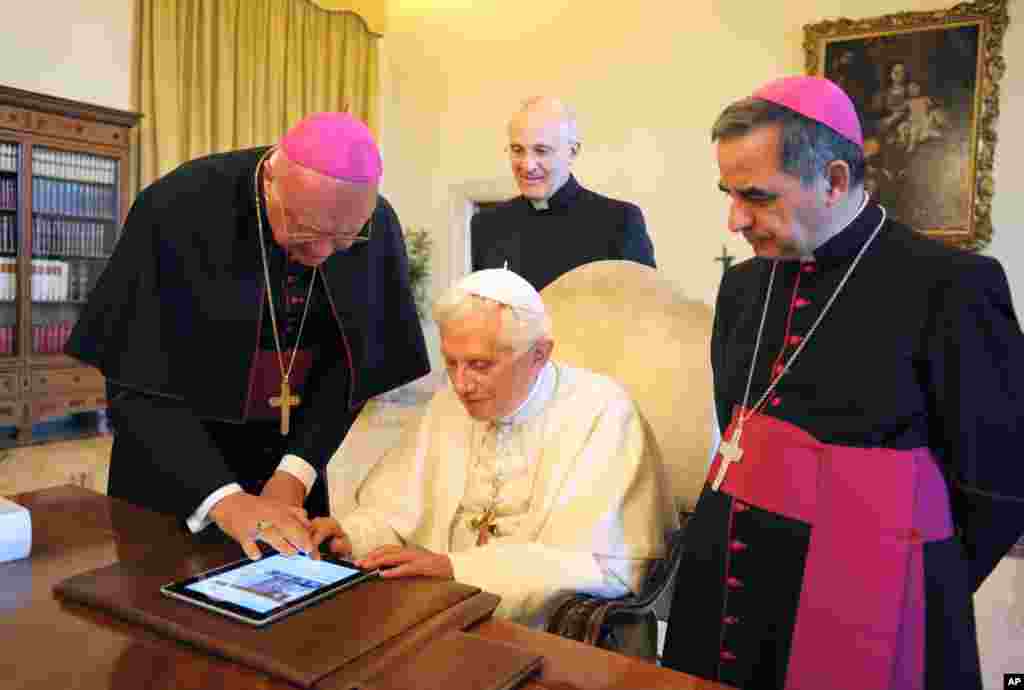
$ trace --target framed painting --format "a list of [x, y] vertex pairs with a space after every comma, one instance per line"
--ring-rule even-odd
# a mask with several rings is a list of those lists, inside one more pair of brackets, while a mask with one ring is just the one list
[[999, 108], [999, 83], [1005, 69], [1001, 46], [1008, 23], [1007, 0], [980, 0], [930, 12], [905, 12], [858, 20], [842, 18], [804, 26], [806, 69], [809, 74], [823, 76], [839, 84], [853, 100], [864, 127], [866, 164], [865, 185], [871, 196], [884, 205], [893, 217], [924, 233], [974, 251], [986, 246], [992, 237], [991, 210], [994, 188], [992, 173]]

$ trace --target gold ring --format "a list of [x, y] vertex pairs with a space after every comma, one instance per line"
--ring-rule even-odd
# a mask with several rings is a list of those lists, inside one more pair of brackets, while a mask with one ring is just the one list
[[274, 526], [272, 522], [264, 520], [259, 520], [256, 525], [257, 534], [261, 533], [273, 527]]

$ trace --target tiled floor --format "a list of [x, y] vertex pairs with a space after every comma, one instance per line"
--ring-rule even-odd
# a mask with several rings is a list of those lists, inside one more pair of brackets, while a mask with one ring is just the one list
[[[1003, 688], [1002, 673], [1024, 672], [1024, 558], [1005, 558], [975, 596], [979, 640], [986, 690], [997, 690]], [[0, 496], [73, 482], [100, 491], [105, 491], [110, 444], [109, 437], [82, 441], [65, 442], [0, 451]], [[385, 408], [360, 418], [344, 448], [336, 454], [328, 468], [332, 478], [332, 508], [337, 512], [345, 512], [352, 504], [354, 487], [373, 463], [398, 441], [402, 429], [418, 412], [412, 408]]]

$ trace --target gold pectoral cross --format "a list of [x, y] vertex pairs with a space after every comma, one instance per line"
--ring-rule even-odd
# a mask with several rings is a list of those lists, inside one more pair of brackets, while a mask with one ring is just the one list
[[281, 423], [280, 430], [282, 435], [288, 435], [290, 426], [290, 408], [296, 406], [302, 401], [298, 395], [291, 395], [290, 386], [287, 380], [281, 380], [280, 396], [271, 397], [269, 401], [270, 407], [280, 407]]
[[721, 460], [719, 468], [711, 487], [713, 491], [718, 491], [722, 483], [731, 464], [735, 463], [739, 463], [744, 451], [739, 445], [742, 429], [736, 429], [731, 440], [723, 440], [720, 446], [719, 452], [721, 456]]
[[469, 525], [471, 528], [477, 530], [478, 534], [476, 545], [481, 546], [487, 543], [490, 537], [496, 534], [496, 526], [495, 521], [497, 516], [495, 507], [491, 507], [481, 515], [470, 520]]

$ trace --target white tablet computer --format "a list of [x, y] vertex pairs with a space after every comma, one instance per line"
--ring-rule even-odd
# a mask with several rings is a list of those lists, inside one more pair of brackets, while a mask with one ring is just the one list
[[326, 556], [320, 561], [301, 555], [289, 557], [273, 552], [257, 561], [245, 559], [216, 568], [186, 579], [167, 584], [160, 589], [166, 595], [253, 625], [263, 625], [279, 619], [331, 595], [377, 575], [379, 571], [364, 571], [349, 562]]

